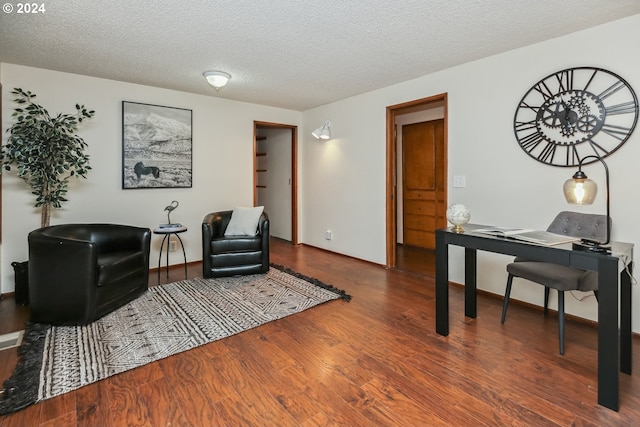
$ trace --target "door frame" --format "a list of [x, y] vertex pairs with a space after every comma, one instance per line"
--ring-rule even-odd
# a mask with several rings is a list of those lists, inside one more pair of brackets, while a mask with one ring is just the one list
[[291, 228], [291, 244], [298, 245], [298, 179], [298, 151], [297, 147], [298, 131], [298, 127], [294, 125], [290, 125], [270, 122], [254, 121], [253, 132], [253, 201], [254, 207], [257, 203], [257, 184], [258, 180], [257, 173], [257, 127], [264, 127], [274, 129], [289, 129], [291, 132], [291, 209]]
[[[428, 97], [386, 107], [386, 224], [386, 268], [396, 268], [397, 218], [397, 141], [396, 116], [427, 109], [432, 104], [442, 102], [444, 107], [444, 135], [443, 139], [444, 171], [445, 178], [448, 177], [448, 96], [446, 92]], [[448, 179], [445, 179], [444, 188], [444, 205], [447, 206], [448, 192]]]

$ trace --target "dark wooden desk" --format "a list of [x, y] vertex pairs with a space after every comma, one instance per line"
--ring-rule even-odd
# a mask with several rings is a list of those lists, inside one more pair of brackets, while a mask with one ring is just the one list
[[[445, 336], [449, 334], [449, 310], [448, 253], [449, 245], [465, 247], [465, 316], [475, 318], [477, 314], [476, 284], [477, 250], [524, 257], [532, 260], [549, 262], [598, 272], [599, 301], [598, 308], [598, 403], [615, 411], [619, 411], [619, 371], [630, 375], [632, 368], [632, 328], [631, 317], [632, 303], [630, 274], [632, 270], [633, 244], [612, 242], [612, 255], [607, 255], [571, 250], [571, 244], [552, 246], [531, 244], [507, 238], [495, 237], [472, 232], [474, 229], [485, 228], [489, 226], [466, 224], [464, 233], [456, 233], [448, 229], [436, 230], [436, 333]], [[628, 263], [625, 269], [621, 259]]]

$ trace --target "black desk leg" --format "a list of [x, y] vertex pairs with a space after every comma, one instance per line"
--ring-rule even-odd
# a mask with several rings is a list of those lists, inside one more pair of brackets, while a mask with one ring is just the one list
[[475, 249], [465, 248], [465, 316], [472, 318], [477, 318], [477, 254]]
[[632, 290], [631, 277], [633, 270], [633, 261], [627, 266], [628, 271], [624, 269], [620, 274], [620, 327], [620, 368], [621, 372], [632, 375]]
[[443, 232], [436, 231], [436, 317], [436, 332], [441, 335], [447, 336], [449, 333], [449, 298], [448, 275], [448, 244], [445, 243], [445, 237]]
[[598, 403], [610, 409], [619, 411], [619, 359], [618, 306], [619, 297], [618, 286], [618, 259], [603, 256], [598, 261], [598, 290], [599, 294], [598, 313]]

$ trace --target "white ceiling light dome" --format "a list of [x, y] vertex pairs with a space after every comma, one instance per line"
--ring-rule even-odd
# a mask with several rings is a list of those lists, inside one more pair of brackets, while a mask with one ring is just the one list
[[217, 71], [207, 71], [203, 73], [204, 76], [209, 84], [217, 90], [225, 86], [231, 78], [231, 74], [221, 71]]

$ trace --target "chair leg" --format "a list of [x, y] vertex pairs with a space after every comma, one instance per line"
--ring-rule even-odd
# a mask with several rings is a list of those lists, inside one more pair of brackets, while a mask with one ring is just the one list
[[505, 322], [508, 306], [510, 295], [513, 279], [514, 275], [510, 274], [509, 273], [508, 278], [504, 297], [502, 314], [501, 321], [502, 325]]
[[544, 315], [546, 316], [548, 313], [548, 303], [550, 291], [550, 288], [546, 286], [544, 288]]
[[565, 324], [564, 301], [564, 291], [558, 291], [558, 314], [559, 340], [560, 354], [564, 356], [564, 340]]

